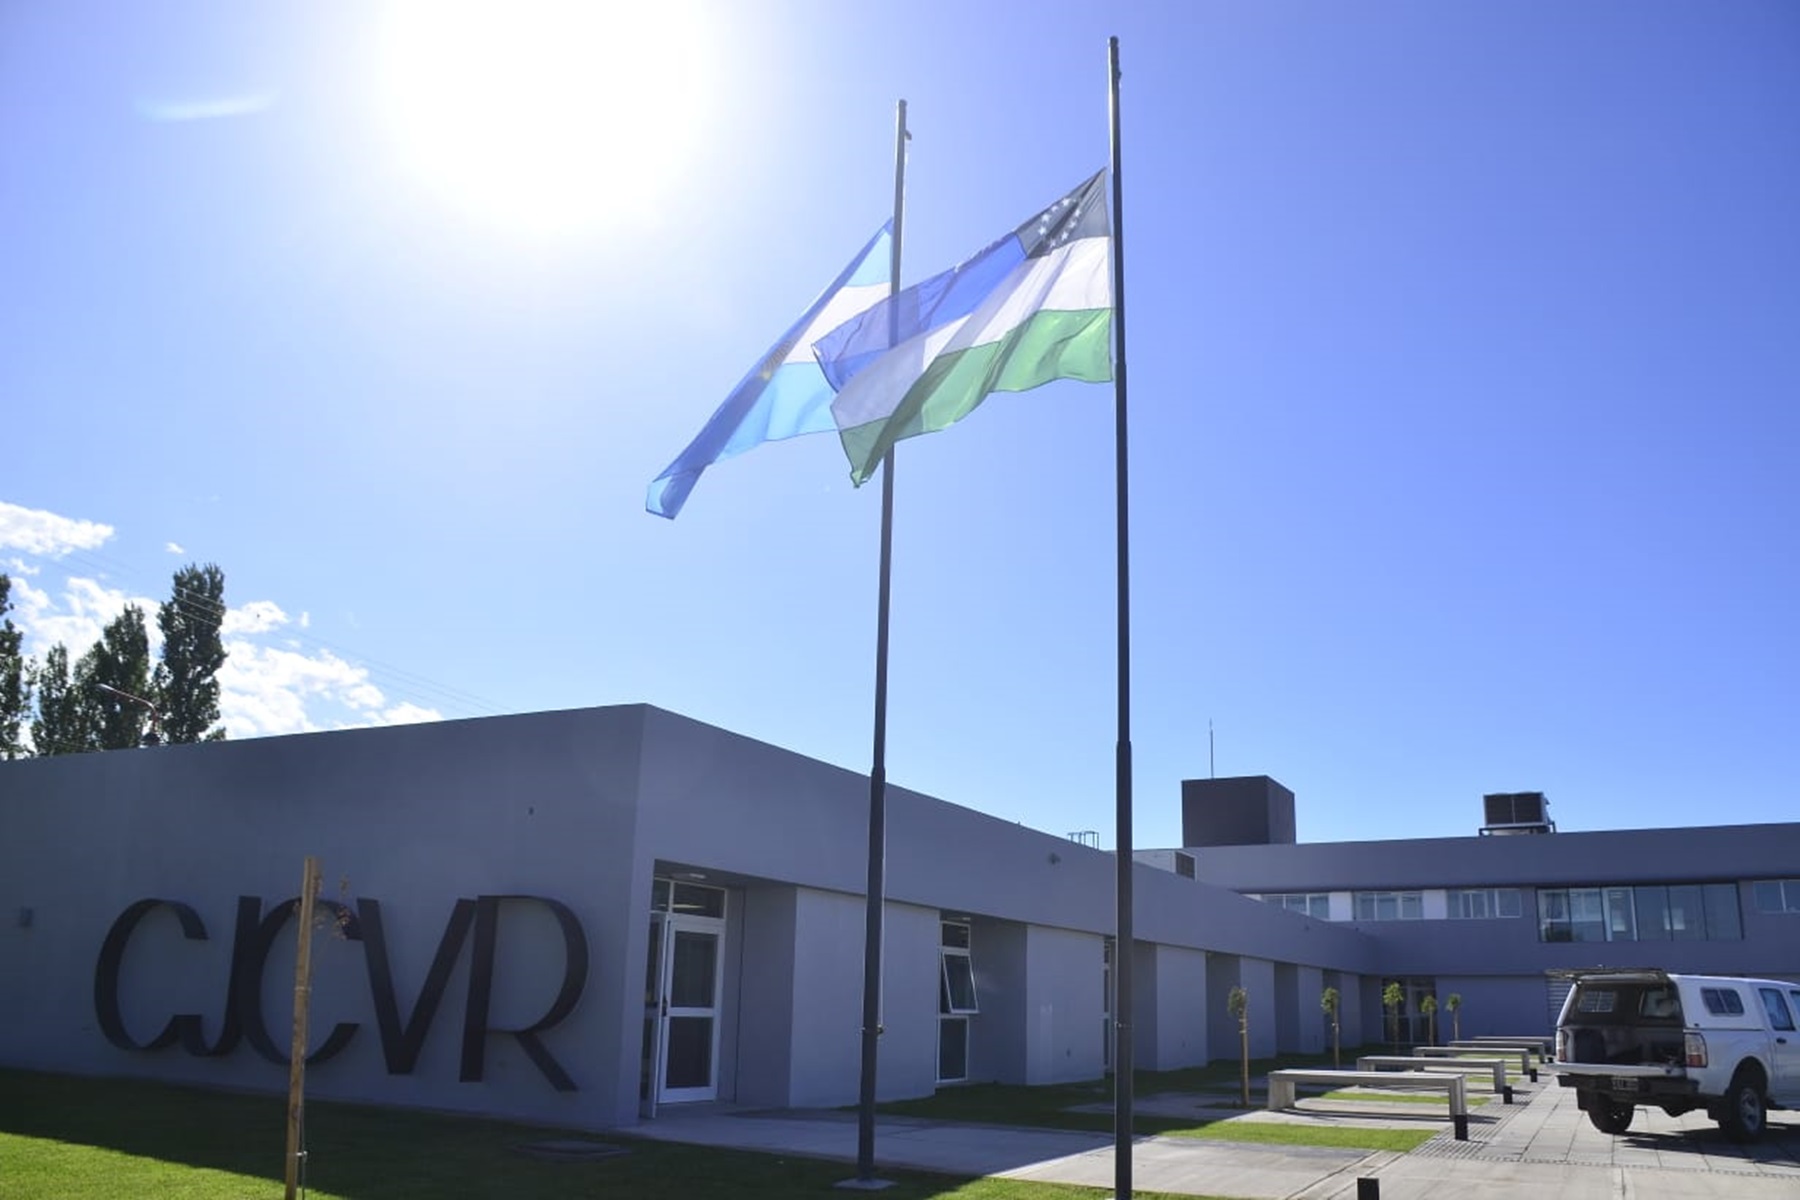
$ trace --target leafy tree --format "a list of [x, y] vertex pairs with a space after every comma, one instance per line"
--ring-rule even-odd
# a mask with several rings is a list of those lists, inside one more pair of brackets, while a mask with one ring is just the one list
[[1334, 987], [1326, 987], [1321, 994], [1320, 1003], [1322, 1009], [1328, 1017], [1332, 1036], [1332, 1045], [1334, 1069], [1341, 1069], [1339, 1013], [1341, 1000], [1339, 990]]
[[41, 756], [78, 753], [90, 748], [91, 711], [82, 701], [82, 696], [72, 679], [67, 648], [58, 642], [47, 651], [42, 661], [30, 670], [37, 697], [37, 713], [31, 724], [32, 743], [36, 754]]
[[1399, 1011], [1404, 1002], [1404, 989], [1398, 981], [1390, 981], [1384, 988], [1382, 994], [1382, 1006], [1389, 1012], [1390, 1034], [1394, 1052], [1397, 1054], [1399, 1049]]
[[[10, 760], [27, 755], [28, 749], [21, 735], [30, 706], [31, 692], [30, 677], [22, 651], [22, 633], [9, 618], [0, 623], [0, 759]], [[0, 619], [11, 609], [9, 576], [0, 573]]]
[[1460, 1040], [1460, 1031], [1459, 1012], [1463, 1002], [1461, 995], [1453, 992], [1448, 995], [1444, 1003], [1445, 1009], [1450, 1012], [1453, 1025], [1452, 1036], [1453, 1041]]
[[1427, 1021], [1427, 1045], [1435, 1045], [1435, 1016], [1439, 1006], [1434, 994], [1428, 994], [1421, 999], [1419, 1007], [1421, 1014], [1425, 1016]]
[[76, 665], [74, 679], [80, 702], [91, 711], [87, 749], [107, 750], [133, 748], [140, 745], [150, 714], [145, 705], [150, 679], [150, 659], [144, 610], [129, 603], [117, 617], [103, 629], [101, 638]]
[[226, 658], [221, 635], [224, 575], [216, 564], [190, 564], [175, 572], [170, 600], [159, 609], [157, 621], [163, 637], [162, 658], [154, 673], [153, 698], [160, 712], [162, 737], [171, 744], [181, 744], [224, 738], [224, 729], [216, 726], [220, 716], [217, 674]]

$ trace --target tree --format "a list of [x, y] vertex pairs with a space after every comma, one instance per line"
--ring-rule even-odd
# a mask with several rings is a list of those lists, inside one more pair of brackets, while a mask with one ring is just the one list
[[1334, 987], [1326, 987], [1321, 994], [1320, 1004], [1329, 1021], [1332, 1038], [1334, 1069], [1341, 1069], [1339, 1011], [1341, 998], [1338, 989]]
[[1428, 994], [1421, 999], [1419, 1007], [1421, 1013], [1427, 1019], [1427, 1045], [1435, 1045], [1435, 1015], [1438, 1010], [1438, 1003], [1434, 994]]
[[1234, 985], [1228, 995], [1227, 1010], [1238, 1019], [1240, 1039], [1241, 1093], [1241, 1107], [1250, 1107], [1249, 1078], [1249, 1063], [1247, 991], [1241, 986]]
[[160, 712], [162, 737], [172, 745], [224, 738], [224, 729], [216, 726], [220, 716], [217, 674], [227, 657], [221, 638], [224, 578], [221, 568], [210, 563], [203, 566], [191, 564], [175, 572], [170, 599], [158, 612], [157, 621], [163, 637], [162, 658], [154, 673], [153, 698]]
[[[28, 749], [22, 737], [31, 697], [31, 680], [21, 648], [23, 635], [9, 618], [0, 623], [0, 759], [11, 760], [27, 755]], [[0, 574], [0, 619], [12, 608], [10, 596], [11, 581], [7, 574]]]
[[85, 654], [75, 668], [74, 681], [80, 703], [91, 711], [87, 749], [128, 749], [140, 745], [150, 714], [145, 705], [150, 679], [150, 660], [144, 611], [135, 604], [128, 604], [117, 618], [103, 629], [101, 639]]
[[1444, 1005], [1445, 1009], [1451, 1014], [1452, 1024], [1452, 1041], [1460, 1040], [1460, 1034], [1459, 1011], [1462, 1006], [1463, 1000], [1460, 994], [1452, 992], [1447, 996]]
[[1389, 1014], [1390, 1036], [1394, 1052], [1397, 1054], [1399, 1049], [1399, 1011], [1404, 1002], [1404, 989], [1398, 981], [1390, 981], [1384, 988], [1382, 994], [1382, 1004]]
[[59, 642], [46, 652], [43, 660], [31, 669], [32, 682], [37, 696], [37, 715], [30, 724], [34, 752], [40, 756], [79, 753], [90, 747], [91, 712], [82, 702], [81, 694], [72, 680], [67, 649]]

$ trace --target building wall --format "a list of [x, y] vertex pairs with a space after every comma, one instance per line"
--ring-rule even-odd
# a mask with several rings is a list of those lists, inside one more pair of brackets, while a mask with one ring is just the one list
[[1320, 1003], [1324, 985], [1324, 973], [1316, 967], [1295, 967], [1295, 1014], [1296, 1036], [1293, 1042], [1282, 1044], [1282, 1051], [1311, 1054], [1322, 1053], [1329, 1048], [1324, 1012]]
[[737, 1102], [758, 1107], [786, 1107], [794, 1104], [793, 1049], [796, 1037], [807, 1037], [807, 1030], [797, 1030], [794, 1017], [798, 970], [797, 889], [777, 886], [759, 886], [738, 890], [732, 897], [741, 916], [742, 950], [740, 962], [753, 964], [750, 970], [739, 969], [735, 981], [739, 1033], [735, 1068]]
[[[405, 1032], [421, 1035], [405, 1074], [391, 1069], [371, 997], [369, 940], [317, 938], [312, 1029], [315, 1049], [339, 1021], [357, 1024], [343, 1052], [308, 1069], [308, 1093], [323, 1098], [478, 1111], [577, 1125], [618, 1123], [635, 1115], [642, 1012], [643, 942], [632, 861], [638, 709], [549, 714], [15, 762], [0, 766], [0, 911], [32, 910], [31, 923], [0, 927], [0, 1063], [76, 1073], [146, 1076], [191, 1083], [278, 1091], [286, 1086], [286, 1064], [264, 1061], [245, 1040], [226, 1054], [199, 1058], [177, 1045], [135, 1052], [111, 1045], [98, 1027], [94, 995], [96, 959], [116, 918], [136, 901], [157, 898], [185, 903], [205, 925], [205, 940], [186, 939], [169, 908], [153, 912], [126, 942], [118, 978], [121, 1016], [130, 1036], [147, 1043], [174, 1013], [195, 1013], [207, 1043], [217, 1043], [228, 1011], [227, 989], [240, 896], [256, 918], [296, 895], [306, 854], [322, 860], [325, 899], [357, 910], [377, 901], [396, 1007], [386, 1050], [402, 1057]], [[439, 945], [460, 901], [518, 894], [565, 904], [582, 928], [588, 978], [573, 1013], [538, 1036], [580, 1090], [556, 1091], [512, 1036], [481, 1036], [483, 1080], [460, 1081], [473, 938], [466, 933], [432, 1014], [418, 1004]], [[548, 1012], [566, 971], [559, 930], [541, 904], [498, 901], [489, 1028], [520, 1028]], [[291, 1028], [293, 932], [276, 937], [256, 992], [261, 1027], [283, 1051]]]
[[[889, 902], [885, 908], [883, 960], [884, 981], [882, 1015], [883, 1033], [879, 1041], [877, 1080], [879, 1097], [886, 1101], [930, 1095], [935, 1090], [939, 993], [940, 912], [935, 908]], [[860, 938], [853, 949], [839, 948], [862, 963]]]
[[1103, 939], [1096, 934], [1034, 925], [1026, 928], [1026, 1030], [1024, 1071], [1005, 1080], [1033, 1084], [1059, 1083], [1100, 1078], [1103, 1072], [1102, 1009]]
[[[1207, 1018], [1207, 954], [1203, 951], [1156, 944], [1140, 944], [1139, 956], [1151, 958], [1155, 962], [1154, 1025], [1150, 1036], [1135, 1044], [1136, 1065], [1143, 1069], [1164, 1071], [1205, 1064], [1209, 1057]], [[1139, 1022], [1147, 1020], [1140, 1009]]]

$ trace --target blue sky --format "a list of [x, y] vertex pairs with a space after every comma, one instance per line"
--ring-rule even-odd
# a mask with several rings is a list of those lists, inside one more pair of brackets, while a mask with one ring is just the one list
[[[126, 597], [161, 598], [182, 562], [219, 562], [234, 611], [227, 712], [235, 735], [644, 700], [860, 771], [869, 766], [879, 487], [854, 488], [831, 436], [768, 445], [709, 471], [674, 523], [643, 512], [645, 486], [891, 209], [894, 101], [911, 107], [905, 281], [935, 273], [1004, 232], [1107, 161], [1106, 36], [1122, 39], [1130, 383], [1137, 845], [1177, 844], [1179, 779], [1207, 774], [1210, 720], [1219, 774], [1270, 773], [1296, 791], [1302, 840], [1472, 834], [1484, 791], [1543, 789], [1562, 829], [1792, 820], [1800, 513], [1800, 11], [1785, 3], [913, 3], [691, 0], [631, 7], [502, 5], [467, 28], [435, 6], [54, 3], [0, 8], [0, 381], [8, 455], [0, 489], [0, 566], [21, 582], [35, 650], [60, 636], [79, 649]], [[899, 448], [888, 764], [892, 781], [1047, 831], [1112, 830], [1114, 710], [1112, 391], [1071, 382], [993, 400], [953, 430]]]

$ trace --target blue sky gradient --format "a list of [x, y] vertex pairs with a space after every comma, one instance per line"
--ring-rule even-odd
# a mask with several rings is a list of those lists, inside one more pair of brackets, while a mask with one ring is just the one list
[[[357, 3], [127, 6], [77, 1], [0, 8], [0, 218], [9, 232], [0, 289], [0, 394], [5, 401], [0, 567], [29, 582], [37, 647], [95, 624], [121, 596], [162, 597], [178, 564], [221, 563], [242, 642], [239, 733], [645, 700], [857, 770], [869, 766], [879, 487], [854, 488], [831, 436], [768, 445], [711, 469], [676, 522], [644, 513], [644, 488], [891, 209], [894, 101], [911, 111], [905, 284], [969, 256], [1107, 160], [1106, 37], [1122, 39], [1132, 476], [1137, 844], [1178, 842], [1178, 780], [1207, 773], [1210, 720], [1219, 774], [1269, 773], [1296, 790], [1302, 840], [1472, 834], [1484, 791], [1543, 789], [1563, 829], [1793, 820], [1800, 490], [1800, 8], [1778, 2], [1019, 4], [668, 3], [686, 27], [601, 25], [551, 39], [635, 88], [628, 101], [542, 108], [561, 162], [586, 165], [578, 219], [555, 227], [471, 203], [467, 171], [502, 172], [494, 142], [469, 134], [460, 184], [432, 172], [398, 120], [391, 9]], [[1055, 833], [1111, 828], [1114, 712], [1111, 388], [1068, 383], [990, 400], [964, 423], [899, 447], [888, 770], [892, 781]], [[467, 68], [468, 86], [515, 143], [537, 130], [528, 78]], [[110, 526], [101, 541], [33, 540], [56, 517]]]

